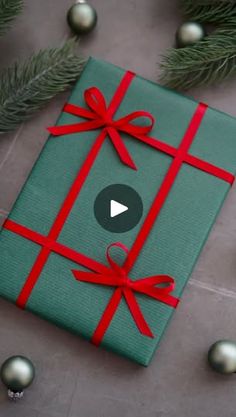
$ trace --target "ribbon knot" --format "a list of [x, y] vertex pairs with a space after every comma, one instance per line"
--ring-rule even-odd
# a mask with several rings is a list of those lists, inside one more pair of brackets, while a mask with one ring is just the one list
[[[133, 112], [117, 120], [113, 120], [111, 110], [111, 108], [107, 107], [105, 99], [101, 91], [96, 87], [91, 87], [84, 91], [84, 99], [89, 109], [68, 103], [64, 106], [63, 111], [82, 118], [88, 119], [88, 121], [67, 125], [49, 127], [48, 129], [51, 134], [55, 136], [58, 136], [103, 128], [113, 144], [122, 162], [131, 168], [137, 170], [136, 166], [131, 157], [120, 135], [120, 131], [134, 137], [138, 136], [142, 137], [147, 135], [152, 130], [154, 123], [154, 117], [148, 112], [142, 110]], [[139, 120], [140, 119], [146, 120], [146, 124]]]
[[109, 117], [110, 116], [106, 114], [103, 119], [104, 125], [104, 126], [109, 128], [110, 127], [114, 127], [115, 122]]
[[107, 268], [107, 272], [97, 273], [74, 270], [72, 272], [76, 280], [84, 282], [115, 287], [114, 292], [93, 335], [92, 342], [97, 345], [99, 345], [121, 301], [123, 296], [136, 325], [140, 332], [145, 336], [153, 338], [154, 336], [143, 314], [136, 298], [135, 293], [139, 293], [142, 294], [166, 304], [174, 308], [178, 305], [179, 299], [170, 294], [174, 289], [174, 279], [167, 275], [158, 275], [149, 277], [141, 278], [135, 281], [131, 280], [126, 271], [125, 268], [117, 264], [111, 256], [111, 249], [115, 247], [122, 249], [125, 254], [128, 255], [128, 248], [119, 241], [108, 246], [106, 253], [107, 260], [110, 266]]
[[122, 288], [128, 288], [132, 287], [131, 283], [132, 281], [126, 276], [122, 276], [120, 280], [120, 285], [118, 285]]

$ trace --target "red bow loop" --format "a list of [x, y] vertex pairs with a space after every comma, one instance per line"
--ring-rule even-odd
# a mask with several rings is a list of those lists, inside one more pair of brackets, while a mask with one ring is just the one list
[[[123, 117], [118, 120], [113, 122], [113, 126], [119, 130], [130, 134], [130, 135], [134, 134], [141, 135], [147, 135], [152, 130], [155, 120], [153, 116], [148, 112], [144, 111], [135, 111], [126, 116]], [[143, 126], [140, 124], [129, 123], [137, 119], [146, 119], [149, 123], [145, 126]]]
[[99, 273], [72, 270], [73, 274], [76, 280], [89, 283], [114, 287], [116, 288], [95, 332], [93, 340], [94, 344], [99, 344], [107, 329], [109, 324], [119, 305], [122, 297], [124, 297], [133, 318], [141, 334], [150, 337], [154, 337], [145, 319], [137, 300], [135, 296], [135, 292], [143, 294], [175, 308], [178, 305], [179, 299], [170, 294], [174, 289], [174, 279], [167, 275], [160, 275], [143, 278], [133, 281], [129, 277], [124, 267], [117, 264], [111, 256], [111, 252], [112, 248], [119, 248], [127, 255], [129, 251], [125, 245], [119, 242], [110, 244], [106, 251], [107, 260], [110, 266], [107, 268], [107, 272]]
[[111, 268], [118, 276], [123, 278], [126, 277], [126, 271], [118, 264], [112, 259], [111, 252], [112, 248], [118, 248], [120, 249], [127, 255], [129, 251], [128, 252], [128, 248], [125, 245], [120, 242], [116, 242], [111, 244], [107, 247], [106, 254], [107, 260], [110, 265]]
[[[149, 112], [143, 111], [136, 111], [124, 116], [117, 120], [112, 119], [111, 109], [107, 105], [104, 97], [101, 91], [96, 87], [91, 87], [84, 91], [84, 99], [88, 108], [85, 108], [75, 105], [67, 103], [64, 107], [63, 111], [73, 115], [87, 119], [87, 121], [83, 122], [66, 125], [49, 127], [48, 130], [52, 135], [57, 136], [88, 131], [100, 128], [103, 128], [110, 138], [122, 162], [131, 168], [136, 170], [136, 167], [127, 149], [119, 132], [124, 132], [134, 137], [138, 136], [145, 136], [152, 130], [154, 123], [154, 117]], [[146, 121], [146, 126], [139, 120], [144, 118]]]
[[84, 98], [87, 105], [94, 113], [95, 119], [99, 116], [103, 119], [104, 119], [107, 113], [107, 107], [105, 99], [103, 95], [100, 90], [96, 87], [92, 87], [85, 90], [84, 94]]

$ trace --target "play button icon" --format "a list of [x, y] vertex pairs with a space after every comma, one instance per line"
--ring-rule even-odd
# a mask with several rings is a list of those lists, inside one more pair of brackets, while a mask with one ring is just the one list
[[115, 216], [119, 215], [128, 210], [128, 207], [114, 200], [111, 200], [110, 203], [110, 217], [117, 217]]
[[95, 217], [98, 222], [105, 230], [116, 233], [121, 233], [129, 231], [138, 224], [142, 216], [143, 210], [143, 206], [142, 201], [138, 193], [134, 189], [127, 185], [123, 184], [113, 184], [103, 189], [96, 197], [94, 205], [94, 211]]

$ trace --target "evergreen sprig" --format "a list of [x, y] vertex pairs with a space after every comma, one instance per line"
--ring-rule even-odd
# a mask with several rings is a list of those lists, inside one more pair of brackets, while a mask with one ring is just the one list
[[233, 74], [236, 74], [236, 31], [233, 29], [222, 29], [217, 30], [211, 35], [207, 37], [202, 41], [197, 43], [195, 46], [177, 49], [173, 48], [167, 53], [161, 66], [162, 68], [162, 75], [161, 79], [164, 84], [172, 88], [181, 89], [188, 89], [198, 85], [207, 85], [215, 82], [219, 82]]
[[185, 17], [190, 20], [215, 24], [218, 26], [211, 34], [193, 46], [178, 49], [174, 48], [170, 48], [164, 56], [161, 65], [161, 82], [166, 85], [172, 88], [186, 90], [195, 86], [211, 84], [222, 81], [232, 75], [236, 75], [236, 0], [182, 0], [182, 5]]
[[15, 18], [22, 11], [23, 5], [23, 0], [0, 0], [0, 35], [4, 34], [9, 27], [11, 23]]
[[62, 91], [78, 78], [84, 66], [86, 60], [75, 55], [74, 50], [75, 40], [69, 40], [62, 47], [58, 48], [43, 50], [29, 58], [25, 63], [21, 64], [16, 63], [14, 66], [3, 71], [0, 75], [0, 133], [7, 132], [15, 128], [23, 121], [27, 119], [45, 103], [57, 94]]
[[194, 21], [198, 21], [202, 23], [206, 22], [209, 23], [216, 23], [221, 25], [230, 22], [236, 25], [236, 0], [182, 0], [181, 3], [183, 13], [186, 19], [190, 19]]

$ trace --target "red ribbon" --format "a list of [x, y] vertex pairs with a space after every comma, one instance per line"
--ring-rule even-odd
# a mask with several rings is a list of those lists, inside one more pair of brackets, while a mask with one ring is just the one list
[[[54, 252], [96, 272], [95, 274], [89, 272], [73, 271], [78, 275], [77, 279], [104, 285], [110, 285], [116, 288], [100, 321], [94, 333], [92, 341], [97, 344], [101, 341], [104, 334], [109, 325], [123, 296], [126, 300], [135, 321], [142, 334], [148, 333], [151, 338], [152, 334], [142, 314], [134, 296], [134, 292], [145, 294], [171, 306], [176, 307], [178, 300], [170, 294], [174, 287], [173, 278], [165, 276], [157, 276], [140, 279], [134, 282], [127, 275], [134, 265], [145, 242], [174, 184], [183, 163], [186, 163], [196, 168], [220, 179], [230, 184], [234, 182], [234, 175], [227, 171], [188, 153], [207, 109], [207, 105], [200, 103], [196, 108], [178, 148], [172, 146], [155, 138], [147, 136], [148, 131], [153, 127], [154, 118], [147, 112], [135, 112], [116, 121], [111, 120], [121, 103], [135, 75], [129, 71], [124, 74], [107, 109], [103, 96], [97, 88], [93, 87], [86, 92], [86, 101], [91, 110], [84, 109], [67, 103], [65, 110], [88, 119], [90, 121], [67, 126], [56, 126], [49, 129], [51, 133], [57, 135], [76, 132], [104, 127], [98, 135], [68, 192], [59, 210], [47, 236], [41, 234], [9, 219], [4, 223], [3, 227], [8, 230], [34, 242], [42, 247], [20, 292], [16, 304], [24, 309], [30, 296], [51, 253]], [[173, 158], [166, 175], [159, 189], [122, 267], [118, 266], [112, 259], [108, 248], [107, 256], [110, 268], [58, 242], [58, 238], [88, 175], [108, 133], [123, 161], [133, 169], [135, 166], [119, 135], [119, 130], [128, 133], [147, 145], [168, 155]], [[151, 125], [144, 127], [129, 123], [137, 117], [146, 117], [151, 121]], [[121, 244], [114, 244], [120, 247], [127, 253], [127, 248]], [[162, 284], [167, 284], [166, 288], [162, 288]], [[68, 132], [68, 127], [73, 130]], [[104, 282], [109, 280], [109, 284]]]
[[[149, 112], [143, 111], [135, 111], [123, 117], [118, 120], [114, 121], [106, 104], [105, 98], [100, 90], [96, 87], [92, 87], [84, 91], [84, 99], [87, 105], [92, 110], [88, 110], [82, 107], [67, 103], [64, 107], [64, 112], [88, 119], [90, 121], [73, 124], [49, 127], [48, 130], [52, 135], [57, 136], [82, 132], [96, 129], [103, 128], [105, 132], [110, 138], [122, 162], [131, 168], [136, 170], [137, 169], [125, 145], [124, 144], [119, 132], [123, 132], [133, 136], [137, 135], [146, 136], [152, 129], [154, 122], [154, 117]], [[144, 118], [149, 119], [150, 123], [146, 126], [130, 123], [133, 121], [140, 118]]]
[[92, 341], [95, 345], [99, 345], [103, 337], [107, 330], [114, 315], [117, 310], [123, 296], [125, 300], [136, 325], [140, 332], [145, 336], [153, 338], [153, 334], [148, 325], [145, 319], [134, 294], [134, 292], [144, 294], [152, 298], [168, 305], [174, 308], [178, 305], [179, 299], [170, 294], [174, 289], [174, 279], [167, 275], [159, 275], [143, 278], [133, 281], [130, 279], [124, 266], [122, 267], [117, 264], [112, 258], [110, 253], [111, 247], [118, 247], [128, 254], [128, 248], [123, 244], [119, 242], [109, 245], [106, 252], [106, 256], [110, 267], [108, 271], [97, 273], [73, 270], [74, 277], [79, 281], [101, 285], [116, 287], [116, 288], [106, 308], [92, 337]]

